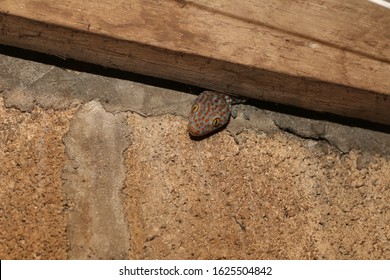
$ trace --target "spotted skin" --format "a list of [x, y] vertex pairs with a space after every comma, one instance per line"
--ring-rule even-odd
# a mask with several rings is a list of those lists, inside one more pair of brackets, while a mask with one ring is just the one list
[[204, 91], [196, 98], [192, 106], [189, 121], [188, 130], [191, 136], [204, 136], [216, 130], [225, 125], [229, 122], [232, 110], [232, 97], [228, 95], [211, 91]]

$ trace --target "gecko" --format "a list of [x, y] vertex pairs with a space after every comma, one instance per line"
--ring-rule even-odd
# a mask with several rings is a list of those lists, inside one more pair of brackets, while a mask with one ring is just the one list
[[232, 105], [234, 105], [245, 101], [246, 100], [237, 99], [229, 95], [217, 92], [211, 91], [204, 91], [197, 97], [192, 105], [191, 110], [188, 127], [189, 134], [193, 136], [204, 136], [211, 133], [216, 130], [224, 126], [229, 122], [230, 118], [234, 112], [232, 112]]

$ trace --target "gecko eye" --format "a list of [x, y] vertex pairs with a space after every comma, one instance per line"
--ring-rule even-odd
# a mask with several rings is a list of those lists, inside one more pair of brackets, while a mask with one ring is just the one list
[[218, 127], [221, 123], [222, 119], [221, 121], [221, 118], [215, 118], [214, 120], [213, 118], [212, 124], [214, 127]]
[[192, 107], [191, 111], [194, 113], [198, 111], [199, 109], [199, 105], [198, 104], [194, 104]]

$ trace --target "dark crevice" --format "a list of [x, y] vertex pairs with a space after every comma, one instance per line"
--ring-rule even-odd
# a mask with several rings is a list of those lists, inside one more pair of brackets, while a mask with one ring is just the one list
[[103, 76], [125, 80], [127, 80], [152, 86], [164, 88], [187, 93], [198, 94], [205, 90], [205, 89], [199, 87], [164, 79], [149, 76], [125, 71], [94, 64], [80, 61], [68, 58], [64, 59], [58, 56], [51, 55], [29, 50], [22, 49], [15, 47], [0, 45], [0, 54], [6, 55], [12, 57], [36, 62], [44, 64], [51, 65], [61, 68]]

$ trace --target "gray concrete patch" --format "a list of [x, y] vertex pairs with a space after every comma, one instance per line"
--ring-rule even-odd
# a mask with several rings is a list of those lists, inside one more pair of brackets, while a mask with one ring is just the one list
[[240, 104], [237, 119], [232, 119], [227, 129], [236, 138], [244, 129], [250, 129], [267, 133], [271, 133], [282, 130], [302, 138], [309, 139], [312, 147], [317, 141], [325, 141], [339, 149], [341, 152], [346, 153], [353, 149], [357, 149], [366, 152], [386, 155], [390, 156], [390, 134], [378, 131], [357, 127], [353, 127], [337, 123], [322, 120], [318, 120], [295, 116], [272, 111], [259, 109], [255, 107]]
[[277, 126], [281, 129], [295, 134], [300, 137], [318, 140], [325, 140], [336, 147], [341, 151], [345, 153], [349, 152], [352, 149], [357, 149], [373, 153], [377, 153], [386, 155], [390, 155], [390, 135], [386, 133], [371, 130], [358, 127], [352, 127], [340, 124], [325, 121], [315, 120], [294, 116], [276, 113], [272, 113], [272, 118]]
[[[35, 104], [45, 109], [61, 110], [77, 106], [93, 100], [99, 100], [107, 112], [119, 112], [132, 111], [145, 116], [160, 115], [170, 113], [178, 115], [187, 116], [190, 105], [195, 96], [176, 91], [116, 78], [108, 77], [50, 66], [40, 63], [27, 61], [17, 58], [10, 58], [0, 54], [0, 64], [4, 65], [0, 73], [5, 78], [0, 85], [0, 95], [5, 97], [5, 106], [20, 109], [18, 110], [31, 112]], [[17, 89], [7, 90], [13, 84], [22, 84]], [[35, 73], [26, 76], [24, 72]]]
[[64, 169], [62, 177], [64, 182], [63, 188], [72, 206], [69, 216], [69, 221], [67, 233], [70, 244], [69, 259], [127, 259], [129, 247], [128, 248], [129, 233], [124, 212], [121, 191], [125, 177], [125, 167], [123, 161], [123, 154], [129, 145], [129, 130], [125, 114], [115, 114], [107, 113], [98, 102], [92, 101], [81, 107], [72, 120], [69, 131], [62, 141], [65, 143], [67, 156], [70, 160]]

